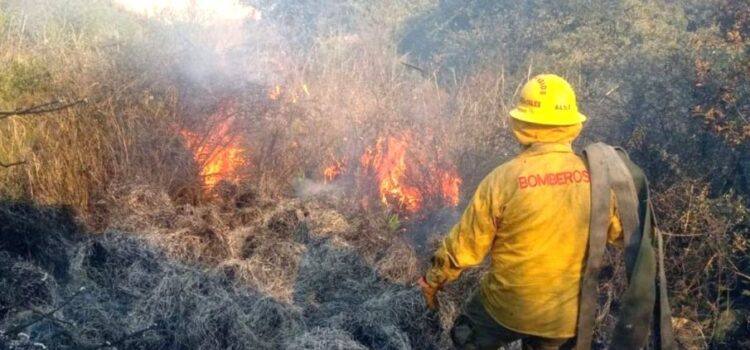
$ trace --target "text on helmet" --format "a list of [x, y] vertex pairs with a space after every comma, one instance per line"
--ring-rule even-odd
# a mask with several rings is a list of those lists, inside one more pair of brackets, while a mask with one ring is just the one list
[[527, 106], [534, 107], [538, 108], [541, 107], [541, 103], [540, 101], [532, 100], [521, 97], [520, 99], [520, 103]]

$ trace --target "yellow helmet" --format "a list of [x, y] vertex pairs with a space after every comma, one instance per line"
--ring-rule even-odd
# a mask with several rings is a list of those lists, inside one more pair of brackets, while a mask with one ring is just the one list
[[510, 111], [511, 118], [534, 124], [560, 126], [571, 125], [581, 123], [586, 120], [586, 116], [578, 112], [575, 93], [571, 85], [561, 77], [553, 74], [542, 74], [531, 79], [523, 87], [519, 102], [516, 108]]

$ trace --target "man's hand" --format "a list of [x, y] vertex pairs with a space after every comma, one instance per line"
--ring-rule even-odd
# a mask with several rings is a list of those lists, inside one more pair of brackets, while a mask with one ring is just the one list
[[421, 277], [418, 281], [420, 287], [428, 309], [434, 311], [438, 311], [439, 307], [439, 301], [438, 303], [437, 293], [440, 287], [434, 287], [430, 286], [425, 277]]

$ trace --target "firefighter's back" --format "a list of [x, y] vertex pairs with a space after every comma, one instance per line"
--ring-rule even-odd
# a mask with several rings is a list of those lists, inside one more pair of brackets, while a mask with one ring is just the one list
[[522, 333], [553, 338], [573, 337], [575, 332], [581, 276], [589, 228], [590, 204], [590, 180], [584, 161], [573, 152], [569, 143], [539, 143], [533, 145], [516, 158], [498, 169], [493, 186], [503, 187], [505, 200], [499, 216], [497, 235], [491, 252], [492, 258], [491, 272], [485, 276], [482, 286], [483, 299], [490, 314], [505, 327]]

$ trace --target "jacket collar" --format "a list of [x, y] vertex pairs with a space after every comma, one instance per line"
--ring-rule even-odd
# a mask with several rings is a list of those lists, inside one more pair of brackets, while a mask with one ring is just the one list
[[573, 153], [572, 144], [565, 142], [567, 143], [536, 143], [532, 144], [525, 148], [520, 155], [526, 157], [539, 155], [549, 153]]

